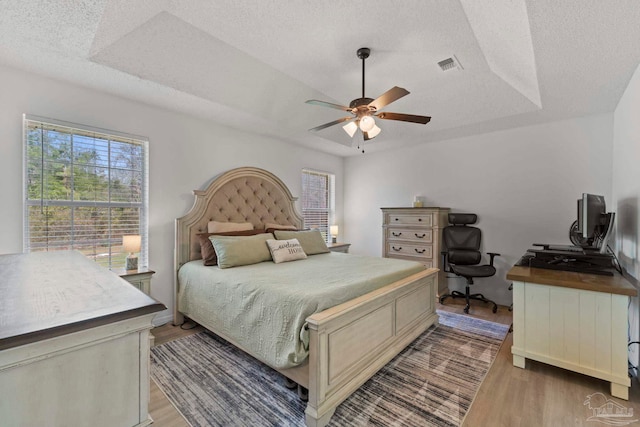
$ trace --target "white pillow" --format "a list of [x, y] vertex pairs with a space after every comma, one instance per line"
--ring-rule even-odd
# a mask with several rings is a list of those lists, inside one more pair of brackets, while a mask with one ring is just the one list
[[270, 239], [266, 240], [267, 245], [271, 254], [272, 259], [276, 264], [279, 263], [308, 258], [298, 240], [294, 238], [289, 240], [278, 240]]
[[209, 221], [208, 226], [208, 233], [232, 232], [237, 231], [242, 231], [251, 230], [254, 228], [252, 223], [248, 222], [244, 223], [222, 222], [214, 221]]

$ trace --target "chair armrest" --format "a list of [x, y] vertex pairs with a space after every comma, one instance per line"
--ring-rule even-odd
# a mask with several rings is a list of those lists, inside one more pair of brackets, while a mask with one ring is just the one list
[[502, 255], [498, 253], [488, 252], [487, 253], [490, 257], [490, 265], [493, 266], [495, 256], [500, 256]]
[[441, 251], [442, 259], [443, 260], [442, 265], [442, 270], [447, 273], [449, 273], [452, 271], [449, 269], [447, 269], [447, 258], [448, 252], [446, 251]]

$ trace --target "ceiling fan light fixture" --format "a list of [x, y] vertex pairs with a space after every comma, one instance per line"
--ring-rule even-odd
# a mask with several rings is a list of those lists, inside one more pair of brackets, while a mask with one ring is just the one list
[[351, 137], [353, 137], [356, 132], [358, 128], [359, 127], [355, 124], [356, 123], [352, 121], [343, 126], [343, 128], [347, 134]]
[[376, 127], [375, 121], [372, 116], [366, 116], [362, 117], [359, 122], [359, 126], [362, 132], [368, 132], [370, 131], [375, 127]]
[[[401, 87], [395, 86], [381, 95], [374, 99], [365, 96], [365, 61], [370, 55], [370, 48], [359, 48], [356, 55], [362, 60], [362, 96], [351, 101], [348, 107], [341, 105], [313, 99], [305, 102], [309, 104], [327, 107], [349, 112], [351, 115], [314, 127], [309, 131], [319, 131], [338, 124], [347, 122], [342, 128], [352, 139], [359, 128], [362, 132], [364, 143], [380, 134], [381, 130], [377, 125], [373, 116], [383, 120], [391, 120], [425, 124], [429, 122], [431, 117], [409, 114], [385, 112], [380, 111], [386, 106], [409, 94], [407, 90]], [[446, 60], [442, 67], [445, 68], [449, 65]], [[358, 142], [358, 148], [362, 145]]]
[[375, 138], [381, 131], [381, 127], [380, 129], [375, 123], [371, 130], [368, 131], [368, 135], [369, 139]]

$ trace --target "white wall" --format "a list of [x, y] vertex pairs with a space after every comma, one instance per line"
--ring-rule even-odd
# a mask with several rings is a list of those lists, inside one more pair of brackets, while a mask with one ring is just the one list
[[[640, 67], [637, 68], [614, 113], [613, 174], [613, 200], [617, 208], [616, 229], [616, 253], [622, 265], [633, 278], [640, 279], [640, 256], [638, 246], [640, 242], [640, 230], [638, 226], [640, 222], [640, 119]], [[640, 332], [640, 306], [639, 297], [632, 299], [630, 311], [630, 327], [631, 341], [639, 341]], [[630, 347], [632, 363], [637, 367], [640, 362], [640, 346], [636, 345]]]
[[[300, 195], [300, 168], [310, 167], [335, 173], [340, 240], [352, 242], [351, 252], [380, 256], [382, 242], [380, 206], [410, 206], [415, 195], [425, 196], [427, 205], [451, 207], [455, 211], [476, 212], [480, 218], [479, 225], [483, 232], [483, 250], [503, 253], [497, 261], [499, 272], [495, 278], [478, 280], [475, 288], [503, 304], [510, 304], [511, 296], [507, 289], [506, 272], [533, 242], [566, 243], [568, 227], [575, 218], [575, 201], [582, 192], [604, 194], [611, 208], [618, 211], [618, 247], [624, 264], [637, 278], [640, 271], [638, 253], [639, 192], [640, 126], [634, 119], [639, 113], [640, 77], [637, 71], [615, 113], [615, 145], [613, 114], [599, 115], [433, 143], [388, 152], [367, 154], [344, 159], [254, 134], [245, 133], [218, 124], [5, 67], [0, 67], [0, 195], [5, 202], [0, 207], [0, 253], [22, 252], [22, 142], [21, 115], [26, 113], [146, 136], [150, 138], [150, 267], [157, 271], [153, 283], [153, 297], [172, 307], [172, 258], [175, 218], [187, 212], [193, 201], [191, 190], [203, 187], [213, 176], [235, 167], [252, 166], [261, 167], [279, 175], [295, 195]], [[451, 279], [450, 289], [461, 289], [462, 281]]]
[[[301, 195], [301, 169], [306, 166], [336, 174], [336, 197], [338, 222], [342, 219], [343, 169], [343, 158], [326, 154], [259, 135], [246, 133], [217, 124], [66, 83], [42, 77], [5, 67], [0, 67], [0, 175], [2, 204], [0, 208], [0, 253], [22, 253], [22, 114], [26, 113], [149, 137], [150, 149], [149, 267], [156, 271], [152, 284], [152, 296], [171, 308], [173, 303], [172, 289], [173, 271], [174, 219], [185, 214], [193, 203], [192, 189], [201, 189], [216, 175], [233, 168], [243, 166], [254, 166], [268, 170], [281, 178], [295, 196]], [[169, 320], [168, 311], [159, 320]]]
[[[478, 226], [483, 230], [483, 251], [500, 252], [503, 256], [496, 259], [498, 272], [493, 278], [477, 279], [474, 289], [502, 305], [512, 303], [505, 272], [535, 243], [569, 244], [568, 229], [576, 217], [576, 201], [584, 191], [604, 195], [607, 201], [611, 200], [612, 139], [613, 115], [604, 114], [438, 142], [387, 152], [351, 157], [345, 160], [345, 204], [344, 239], [352, 243], [351, 252], [380, 256], [382, 236], [380, 207], [410, 206], [416, 194], [426, 198], [425, 206], [449, 207], [456, 212], [473, 212], [479, 215]], [[449, 289], [464, 290], [462, 279], [449, 279]]]

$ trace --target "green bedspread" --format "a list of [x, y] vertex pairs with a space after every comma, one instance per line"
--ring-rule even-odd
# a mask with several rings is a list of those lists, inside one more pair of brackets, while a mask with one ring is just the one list
[[278, 264], [269, 261], [251, 265], [224, 269], [203, 266], [202, 260], [192, 261], [182, 266], [179, 271], [180, 295], [179, 310], [185, 315], [198, 321], [204, 326], [228, 337], [274, 368], [286, 368], [295, 366], [303, 362], [308, 354], [308, 333], [305, 327], [305, 319], [311, 315], [357, 297], [423, 270], [424, 266], [417, 262], [330, 252], [311, 256], [306, 259]]

